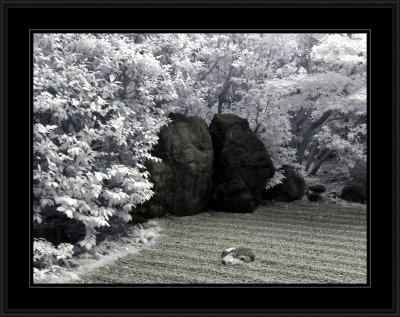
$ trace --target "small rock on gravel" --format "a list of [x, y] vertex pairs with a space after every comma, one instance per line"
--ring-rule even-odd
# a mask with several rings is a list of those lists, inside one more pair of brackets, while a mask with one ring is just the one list
[[255, 255], [252, 249], [243, 247], [238, 247], [240, 248], [231, 248], [227, 249], [222, 252], [222, 263], [227, 265], [232, 264], [238, 264], [247, 263], [255, 260]]

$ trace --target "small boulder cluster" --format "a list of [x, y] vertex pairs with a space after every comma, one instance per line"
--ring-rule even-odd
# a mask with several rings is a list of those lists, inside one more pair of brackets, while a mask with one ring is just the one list
[[312, 185], [307, 188], [306, 194], [309, 201], [313, 201], [313, 202], [317, 201], [321, 201], [323, 199], [322, 195], [326, 190], [325, 186], [324, 186], [320, 184], [315, 184], [317, 185]]

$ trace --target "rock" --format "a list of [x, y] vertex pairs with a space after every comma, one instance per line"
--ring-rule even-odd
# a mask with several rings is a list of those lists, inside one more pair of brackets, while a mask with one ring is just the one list
[[248, 121], [232, 114], [222, 114], [220, 115], [215, 115], [209, 127], [214, 149], [214, 169], [213, 180], [214, 184], [212, 191], [210, 202], [210, 208], [218, 211], [235, 212], [252, 212], [262, 200], [264, 191], [267, 181], [274, 173], [274, 167], [269, 155], [264, 145], [250, 129]]
[[221, 256], [222, 258], [222, 263], [225, 264], [235, 264], [248, 263], [255, 260], [255, 255], [252, 249], [248, 248], [240, 247], [238, 248], [230, 248], [223, 251]]
[[340, 197], [341, 198], [348, 201], [355, 202], [366, 203], [367, 197], [367, 179], [363, 177], [362, 177], [351, 180], [347, 183], [343, 189], [341, 194]]
[[147, 161], [146, 166], [150, 174], [150, 179], [154, 185], [152, 190], [156, 193], [150, 200], [137, 208], [136, 212], [146, 218], [160, 217], [168, 213], [177, 216], [192, 215], [207, 210], [212, 183], [213, 163], [214, 156], [211, 137], [206, 123], [203, 119], [196, 117], [188, 117], [178, 114], [170, 114], [169, 118], [174, 122], [160, 129], [158, 144], [153, 148], [152, 155], [162, 159], [162, 162]]
[[310, 201], [318, 201], [322, 200], [322, 197], [320, 193], [314, 192], [310, 192], [310, 194], [309, 192], [307, 196], [309, 200]]
[[278, 201], [289, 202], [300, 199], [303, 197], [305, 190], [305, 181], [303, 177], [292, 167], [285, 164], [282, 168], [284, 173], [285, 178], [282, 183], [270, 189], [265, 191], [265, 198], [268, 200], [274, 200]]
[[320, 184], [318, 184], [314, 185], [308, 186], [308, 189], [314, 192], [319, 193], [324, 193], [326, 190], [325, 186], [324, 186]]
[[336, 199], [338, 196], [337, 192], [331, 192], [330, 191], [329, 196]]
[[226, 211], [237, 213], [246, 212], [250, 212], [255, 211], [256, 205], [251, 194], [246, 185], [244, 181], [241, 177], [236, 177], [226, 181], [222, 181], [219, 185], [215, 187], [213, 194], [213, 200], [210, 206], [213, 210]]
[[132, 219], [128, 222], [131, 224], [140, 224], [147, 223], [148, 221], [148, 220], [144, 218], [141, 214], [137, 213], [134, 213], [131, 215]]
[[322, 195], [326, 190], [325, 186], [320, 184], [318, 184], [314, 185], [308, 186], [307, 191], [307, 196], [310, 202], [311, 201], [320, 201], [323, 199]]

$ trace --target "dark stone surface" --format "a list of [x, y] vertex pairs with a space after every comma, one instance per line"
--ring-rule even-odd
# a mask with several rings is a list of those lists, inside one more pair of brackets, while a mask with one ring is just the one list
[[292, 167], [285, 164], [282, 168], [284, 173], [285, 178], [282, 183], [270, 189], [265, 191], [265, 198], [268, 200], [274, 200], [278, 201], [289, 202], [300, 199], [303, 197], [305, 190], [305, 181], [303, 177]]
[[132, 219], [128, 222], [131, 224], [141, 224], [146, 223], [149, 221], [143, 217], [144, 216], [138, 213], [135, 213], [131, 215], [132, 217]]
[[311, 201], [318, 201], [322, 200], [322, 197], [320, 193], [314, 192], [310, 192], [307, 196], [310, 202]]
[[274, 167], [269, 155], [264, 145], [250, 129], [248, 121], [232, 114], [222, 114], [214, 116], [209, 128], [211, 134], [214, 150], [214, 173], [213, 177], [214, 185], [212, 191], [210, 202], [210, 208], [218, 211], [235, 212], [252, 212], [263, 197], [263, 193], [268, 179], [274, 174]]
[[343, 189], [340, 198], [341, 198], [348, 201], [355, 202], [366, 203], [367, 197], [367, 179], [363, 177], [362, 177], [351, 180], [347, 183]]
[[308, 187], [308, 189], [314, 192], [319, 193], [324, 193], [326, 190], [325, 186], [324, 186], [320, 184], [315, 184], [317, 185], [312, 185]]
[[222, 263], [227, 264], [225, 261], [225, 257], [229, 255], [233, 256], [232, 257], [232, 258], [240, 260], [247, 263], [255, 260], [255, 255], [252, 249], [250, 248], [243, 247], [240, 247], [236, 248], [231, 248], [223, 251], [221, 256], [222, 258]]
[[222, 182], [217, 186], [215, 188], [213, 194], [214, 200], [211, 205], [211, 208], [215, 210], [226, 211], [238, 213], [245, 212], [251, 212], [257, 207], [250, 192], [244, 181], [241, 177], [236, 177]]
[[146, 218], [151, 218], [163, 216], [167, 213], [178, 216], [190, 215], [198, 213], [207, 209], [212, 182], [213, 164], [214, 157], [211, 137], [206, 123], [203, 119], [196, 117], [188, 117], [178, 114], [170, 114], [168, 117], [174, 121], [161, 129], [159, 133], [159, 140], [157, 145], [153, 149], [153, 155], [164, 160], [161, 162], [147, 161], [146, 166], [150, 174], [150, 178], [154, 185], [152, 190], [156, 193], [150, 200], [137, 208], [136, 212]]

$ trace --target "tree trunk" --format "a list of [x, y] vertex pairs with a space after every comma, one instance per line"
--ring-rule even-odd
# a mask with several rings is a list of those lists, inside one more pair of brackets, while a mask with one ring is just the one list
[[202, 81], [211, 73], [214, 68], [218, 65], [219, 61], [217, 61], [209, 70], [208, 72], [201, 77], [200, 81]]
[[[226, 94], [230, 87], [232, 86], [233, 82], [231, 79], [234, 68], [231, 66], [227, 75], [226, 76], [226, 80], [224, 84], [221, 92], [218, 96], [218, 114], [221, 114], [222, 112], [222, 108], [223, 104], [226, 100]], [[243, 73], [243, 68], [236, 76], [236, 77], [240, 77]]]
[[222, 91], [218, 96], [218, 114], [221, 114], [222, 112], [222, 108], [223, 104], [226, 99], [226, 94], [228, 90], [233, 83], [233, 81], [227, 81], [224, 86]]
[[294, 133], [295, 134], [288, 145], [293, 148], [298, 148], [299, 144], [298, 139], [299, 138], [295, 136], [298, 132], [300, 128], [301, 124], [303, 124], [306, 119], [306, 108], [303, 108], [303, 106], [299, 112], [298, 112], [293, 120], [292, 125], [292, 130]]
[[317, 120], [312, 123], [306, 131], [302, 141], [299, 145], [298, 149], [297, 150], [298, 163], [302, 164], [304, 157], [305, 150], [312, 139], [315, 130], [326, 122], [329, 117], [332, 113], [333, 112], [332, 110], [328, 110]]
[[253, 132], [254, 132], [256, 135], [258, 131], [261, 126], [261, 123], [258, 123], [255, 128]]
[[310, 152], [310, 155], [305, 166], [305, 170], [307, 173], [309, 169], [311, 165], [311, 164], [314, 160], [314, 156], [317, 149], [317, 148], [316, 144], [313, 144]]
[[300, 123], [301, 124], [303, 122], [306, 116], [306, 108], [301, 107], [300, 111], [297, 114], [293, 121], [293, 123], [292, 125], [294, 129], [297, 129]]
[[312, 176], [316, 174], [316, 173], [319, 169], [323, 163], [327, 161], [329, 157], [334, 151], [335, 150], [328, 150], [321, 158], [321, 159], [317, 161], [313, 167], [313, 168], [309, 174], [309, 176]]
[[222, 107], [223, 103], [219, 98], [218, 101], [218, 114], [220, 115], [222, 112]]
[[319, 169], [321, 167], [322, 163], [321, 161], [317, 161], [313, 167], [313, 168], [309, 174], [309, 176], [314, 176]]

